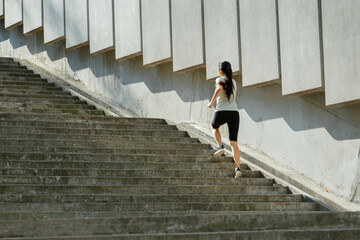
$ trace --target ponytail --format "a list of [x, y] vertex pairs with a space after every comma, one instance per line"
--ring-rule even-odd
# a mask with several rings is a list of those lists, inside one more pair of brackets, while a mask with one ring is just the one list
[[229, 62], [225, 61], [224, 61], [219, 64], [219, 68], [225, 73], [227, 79], [225, 83], [223, 83], [223, 87], [226, 93], [226, 95], [229, 102], [230, 100], [230, 98], [233, 93], [233, 87], [234, 89], [232, 78], [232, 74], [233, 76], [231, 65]]

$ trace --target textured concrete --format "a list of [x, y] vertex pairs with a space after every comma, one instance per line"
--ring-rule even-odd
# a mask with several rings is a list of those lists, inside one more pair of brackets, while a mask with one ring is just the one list
[[44, 43], [47, 44], [52, 44], [62, 40], [65, 38], [65, 23], [64, 0], [50, 0], [52, 1], [46, 0], [48, 1], [43, 1], [43, 5], [44, 37]]
[[90, 52], [92, 54], [98, 54], [110, 50], [114, 49], [114, 37], [113, 1], [111, 0], [105, 0], [101, 1], [95, 0], [89, 0], [89, 30]]
[[279, 68], [278, 47], [276, 5], [276, 0], [240, 0], [240, 21], [241, 25], [240, 29], [241, 33], [241, 49], [242, 71], [242, 77], [243, 87], [253, 87], [279, 82]]
[[89, 36], [88, 31], [89, 27], [88, 22], [88, 0], [65, 0], [65, 9], [66, 15], [65, 13], [66, 44], [66, 48], [73, 49], [88, 44], [89, 40]]
[[23, 29], [23, 33], [26, 35], [30, 35], [42, 29], [43, 27], [43, 11], [42, 0], [23, 0]]
[[4, 0], [5, 20], [5, 28], [7, 29], [11, 29], [17, 26], [22, 24], [23, 18], [22, 4], [22, 0]]
[[205, 0], [204, 4], [205, 44], [206, 54], [206, 79], [215, 79], [218, 75], [218, 63], [225, 60], [231, 62], [233, 73], [236, 74], [240, 73], [240, 64], [239, 33], [238, 10], [238, 0], [229, 0], [225, 2], [222, 0]]
[[360, 2], [356, 0], [342, 0], [336, 1], [324, 0], [322, 3], [323, 37], [324, 49], [324, 64], [326, 105], [331, 106], [340, 106], [349, 103], [360, 101], [360, 70], [360, 30], [359, 26], [360, 18]]
[[203, 4], [203, 0], [171, 0], [172, 28], [172, 35], [173, 57], [173, 71], [175, 72], [199, 68], [205, 66], [205, 48], [204, 43]]
[[0, 2], [0, 19], [3, 19], [4, 15], [4, 1], [2, 0]]
[[140, 0], [135, 0], [131, 1], [125, 0], [114, 0], [114, 7], [115, 29], [115, 58], [118, 60], [125, 60], [142, 54], [141, 24], [140, 7]]
[[282, 90], [283, 95], [295, 95], [324, 90], [322, 71], [322, 52], [320, 40], [319, 10], [318, 1], [313, 0], [296, 1], [279, 0], [279, 23], [281, 62]]
[[172, 58], [171, 33], [170, 12], [170, 0], [141, 0], [142, 28], [143, 54], [143, 66], [153, 66], [161, 63], [170, 61]]

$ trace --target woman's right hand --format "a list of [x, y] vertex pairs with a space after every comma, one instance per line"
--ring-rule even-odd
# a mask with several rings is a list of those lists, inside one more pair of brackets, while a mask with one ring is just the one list
[[213, 105], [211, 102], [208, 104], [208, 108], [212, 109]]

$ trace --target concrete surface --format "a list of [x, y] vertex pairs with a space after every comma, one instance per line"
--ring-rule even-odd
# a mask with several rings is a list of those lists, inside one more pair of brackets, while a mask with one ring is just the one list
[[0, 2], [0, 19], [3, 19], [4, 15], [4, 4], [3, 0], [1, 1]]
[[242, 71], [242, 77], [243, 87], [251, 87], [264, 85], [279, 82], [279, 67], [278, 46], [276, 6], [276, 0], [240, 0], [240, 22], [241, 49]]
[[170, 15], [170, 0], [141, 0], [142, 26], [143, 55], [143, 66], [153, 66], [157, 65], [161, 63], [167, 62], [172, 60], [171, 30]]
[[95, 0], [89, 0], [89, 32], [90, 54], [98, 54], [110, 50], [114, 49], [114, 37], [113, 0], [105, 0], [101, 1]]
[[359, 26], [360, 16], [360, 2], [356, 0], [342, 0], [336, 1], [324, 0], [322, 4], [323, 36], [324, 48], [324, 63], [326, 106], [340, 106], [354, 102], [359, 102], [360, 96], [360, 70], [360, 30]]
[[23, 18], [22, 4], [22, 0], [4, 0], [5, 20], [5, 28], [7, 29], [11, 29], [17, 26], [22, 24]]
[[43, 9], [44, 39], [44, 43], [47, 44], [53, 44], [62, 40], [65, 38], [65, 21], [64, 0], [50, 0], [52, 1], [46, 0], [48, 1], [43, 1]]
[[205, 35], [206, 69], [206, 76], [207, 80], [216, 78], [218, 75], [218, 64], [222, 61], [229, 61], [232, 66], [233, 74], [240, 74], [240, 60], [239, 37], [238, 6], [238, 0], [229, 0], [225, 2], [222, 0], [206, 0], [204, 3], [204, 13]]
[[66, 42], [66, 48], [71, 49], [75, 48], [80, 47], [89, 43], [89, 36], [88, 31], [89, 27], [88, 22], [89, 24], [88, 11], [88, 0], [65, 0], [65, 20]]
[[43, 27], [43, 11], [42, 0], [23, 0], [23, 32], [25, 35], [29, 35], [34, 33], [37, 31], [41, 30]]
[[171, 0], [172, 34], [173, 58], [173, 71], [176, 72], [194, 69], [201, 67], [205, 67], [205, 48], [204, 43], [203, 4], [203, 0]]
[[318, 91], [324, 91], [322, 71], [322, 51], [320, 39], [319, 10], [318, 1], [314, 0], [296, 1], [279, 0], [279, 20], [281, 61], [282, 91], [283, 95], [295, 95]]
[[127, 0], [114, 0], [114, 8], [115, 30], [115, 56], [116, 60], [125, 60], [142, 54], [141, 22], [140, 7], [140, 0], [129, 1]]

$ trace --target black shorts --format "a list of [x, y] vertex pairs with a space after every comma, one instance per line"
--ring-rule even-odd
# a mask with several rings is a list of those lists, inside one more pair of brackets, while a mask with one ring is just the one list
[[216, 111], [215, 113], [211, 124], [213, 128], [217, 129], [218, 128], [222, 125], [226, 123], [227, 123], [229, 131], [229, 137], [230, 141], [237, 141], [238, 132], [239, 128], [239, 124], [240, 120], [238, 111]]

